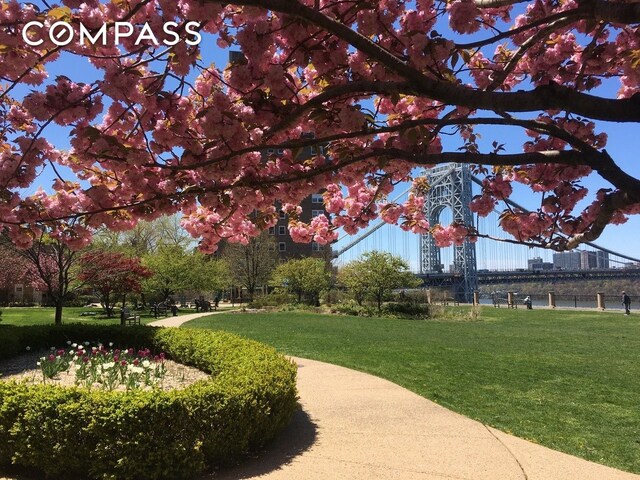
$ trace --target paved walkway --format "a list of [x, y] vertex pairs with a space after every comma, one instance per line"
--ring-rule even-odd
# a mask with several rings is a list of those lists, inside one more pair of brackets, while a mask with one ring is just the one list
[[[302, 410], [298, 412], [289, 426], [268, 449], [240, 466], [204, 478], [214, 480], [264, 479], [273, 480], [368, 480], [375, 479], [428, 480], [640, 480], [640, 476], [613, 469], [546, 448], [491, 428], [442, 407], [389, 381], [342, 367], [306, 359], [292, 358], [298, 365], [298, 388]], [[159, 320], [152, 325], [178, 326], [186, 321], [206, 315], [201, 313]]]
[[199, 318], [217, 314], [226, 313], [231, 311], [234, 309], [222, 309], [217, 311], [209, 312], [203, 312], [188, 314], [172, 317], [168, 317], [148, 323], [147, 325], [151, 326], [162, 327], [180, 327], [183, 323]]
[[379, 479], [422, 480], [639, 480], [640, 476], [619, 471], [546, 448], [504, 433], [450, 411], [386, 380], [341, 367], [311, 360], [294, 358], [298, 365], [298, 387], [302, 409], [288, 428], [269, 449], [250, 462], [206, 478], [220, 480], [257, 479], [282, 480], [362, 480]]
[[[200, 480], [229, 480], [252, 479], [283, 480], [596, 480], [640, 480], [640, 476], [623, 472], [552, 450], [504, 433], [450, 411], [391, 382], [346, 368], [311, 360], [294, 358], [298, 366], [298, 389], [302, 408], [282, 434], [264, 451], [237, 467], [206, 476]], [[178, 326], [189, 320], [212, 314], [207, 312], [157, 320], [153, 326]]]

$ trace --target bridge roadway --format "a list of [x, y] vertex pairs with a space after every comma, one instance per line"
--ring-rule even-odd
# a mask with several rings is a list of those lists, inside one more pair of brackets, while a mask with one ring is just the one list
[[[595, 279], [640, 278], [640, 268], [625, 268], [627, 269], [555, 270], [541, 270], [531, 271], [527, 270], [513, 271], [477, 271], [478, 284], [513, 283], [536, 282], [551, 282], [559, 280], [580, 280]], [[425, 286], [448, 286], [458, 284], [463, 275], [459, 273], [446, 273], [430, 272], [416, 275], [423, 280]]]

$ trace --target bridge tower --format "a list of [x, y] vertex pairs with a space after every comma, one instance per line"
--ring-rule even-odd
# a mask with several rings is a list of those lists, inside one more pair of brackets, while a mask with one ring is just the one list
[[[431, 187], [425, 196], [425, 214], [428, 221], [433, 225], [439, 223], [439, 218], [443, 210], [448, 207], [452, 210], [453, 221], [469, 226], [474, 226], [473, 215], [469, 207], [472, 198], [471, 173], [468, 164], [448, 164], [425, 170]], [[466, 239], [462, 245], [454, 245], [453, 266], [454, 284], [454, 295], [457, 300], [472, 303], [473, 292], [477, 289], [477, 267], [475, 249], [475, 244]], [[420, 265], [421, 273], [425, 274], [437, 272], [443, 272], [445, 266], [441, 264], [440, 250], [435, 244], [434, 238], [429, 234], [421, 235]]]

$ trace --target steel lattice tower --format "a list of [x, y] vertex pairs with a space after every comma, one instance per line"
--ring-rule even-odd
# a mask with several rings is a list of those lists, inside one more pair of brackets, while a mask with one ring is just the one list
[[[451, 209], [453, 216], [453, 221], [472, 227], [474, 226], [473, 217], [469, 204], [472, 199], [471, 174], [468, 164], [449, 164], [426, 170], [426, 175], [431, 187], [425, 196], [425, 215], [431, 226], [439, 223], [440, 214], [447, 206]], [[475, 250], [475, 244], [465, 239], [462, 245], [454, 245], [454, 253], [453, 272], [455, 276], [454, 285], [454, 295], [459, 301], [472, 302], [474, 292], [477, 288], [477, 268]], [[436, 246], [434, 238], [429, 234], [421, 235], [420, 266], [423, 274], [443, 271], [440, 255], [440, 248]]]

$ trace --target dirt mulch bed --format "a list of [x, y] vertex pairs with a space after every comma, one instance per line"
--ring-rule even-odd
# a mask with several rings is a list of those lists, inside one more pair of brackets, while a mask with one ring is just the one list
[[[0, 381], [12, 381], [32, 383], [36, 384], [43, 383], [43, 376], [37, 364], [41, 357], [48, 355], [48, 351], [26, 353], [20, 356], [0, 361]], [[209, 375], [202, 371], [170, 360], [165, 360], [165, 376], [157, 388], [165, 390], [181, 389], [199, 380], [208, 379]], [[69, 371], [61, 373], [52, 379], [46, 379], [46, 383], [67, 387], [75, 387], [75, 375]], [[125, 390], [125, 386], [121, 385], [114, 390]], [[103, 388], [99, 385], [95, 384], [95, 388]], [[146, 390], [152, 387], [145, 387]]]

